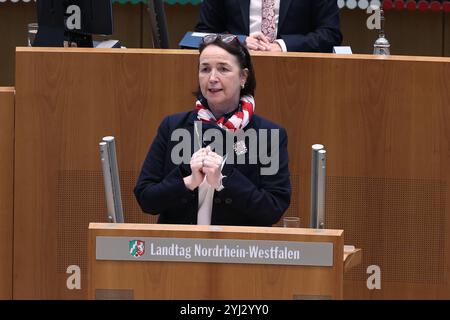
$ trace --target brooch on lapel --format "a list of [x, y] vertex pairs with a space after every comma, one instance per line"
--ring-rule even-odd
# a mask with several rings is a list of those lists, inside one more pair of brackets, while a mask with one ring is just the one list
[[241, 155], [245, 154], [247, 152], [247, 148], [244, 140], [240, 140], [235, 143], [233, 148], [235, 152], [238, 156]]

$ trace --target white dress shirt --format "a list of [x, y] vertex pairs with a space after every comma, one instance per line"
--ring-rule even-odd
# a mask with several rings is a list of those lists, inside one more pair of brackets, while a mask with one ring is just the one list
[[[198, 203], [197, 224], [200, 225], [211, 225], [211, 220], [213, 205], [213, 200], [215, 191], [219, 192], [224, 189], [222, 181], [226, 176], [221, 174], [220, 181], [220, 186], [215, 189], [209, 185], [207, 181], [206, 175], [203, 181], [198, 188]], [[227, 158], [227, 154], [223, 159], [221, 167], [221, 172], [225, 164]]]
[[[262, 18], [262, 0], [250, 0], [250, 8], [249, 12], [250, 16], [249, 25], [249, 34], [257, 32], [261, 32]], [[275, 0], [275, 34], [277, 34], [278, 30], [280, 3], [281, 0]], [[274, 40], [281, 46], [283, 52], [287, 52], [287, 48], [285, 43], [282, 39], [278, 39]]]
[[213, 204], [213, 199], [215, 190], [207, 183], [206, 176], [203, 181], [200, 185], [198, 189], [198, 207], [199, 207], [197, 215], [197, 225], [211, 225], [211, 219]]

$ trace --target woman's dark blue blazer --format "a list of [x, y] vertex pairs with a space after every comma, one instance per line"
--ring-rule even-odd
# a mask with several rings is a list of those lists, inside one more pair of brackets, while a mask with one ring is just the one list
[[[250, 151], [240, 157], [245, 157], [245, 164], [236, 164], [236, 155], [234, 164], [226, 163], [221, 173], [227, 177], [223, 179], [224, 190], [214, 193], [211, 223], [215, 225], [270, 226], [277, 223], [290, 204], [291, 191], [290, 176], [288, 165], [287, 138], [286, 130], [276, 124], [255, 114], [243, 131], [254, 129], [258, 132], [267, 132], [267, 139], [263, 139], [258, 135], [258, 148], [264, 147], [273, 160], [277, 152], [279, 160], [277, 174], [267, 175], [261, 174], [261, 169], [270, 165], [261, 163], [258, 155], [258, 161], [249, 161]], [[191, 136], [191, 148], [188, 160], [194, 151], [194, 121], [196, 121], [196, 111], [191, 111], [168, 116], [162, 121], [142, 167], [134, 192], [139, 205], [144, 212], [152, 214], [159, 214], [158, 223], [173, 224], [197, 224], [198, 198], [198, 188], [192, 191], [186, 188], [184, 183], [183, 178], [191, 174], [189, 162], [180, 164], [173, 163], [171, 155], [173, 149], [180, 141], [171, 141], [172, 132], [177, 129], [185, 129]], [[214, 124], [202, 123], [202, 132], [214, 128], [220, 131], [224, 136], [224, 142], [227, 133]], [[270, 129], [278, 129], [279, 135], [279, 143], [273, 143], [270, 139]], [[203, 147], [210, 143], [206, 140]], [[223, 147], [226, 151], [226, 142]], [[223, 155], [219, 150], [214, 150]], [[266, 144], [263, 140], [269, 140]]]

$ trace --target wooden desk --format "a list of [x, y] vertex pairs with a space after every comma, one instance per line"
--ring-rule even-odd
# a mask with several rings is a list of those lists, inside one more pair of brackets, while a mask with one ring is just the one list
[[[305, 227], [309, 222], [310, 148], [313, 143], [324, 143], [328, 154], [326, 216], [326, 228], [345, 229], [345, 243], [354, 245], [364, 251], [361, 264], [351, 269], [344, 277], [344, 298], [450, 298], [449, 210], [450, 182], [450, 59], [406, 56], [376, 57], [368, 55], [337, 56], [329, 54], [275, 54], [259, 53], [252, 56], [257, 76], [256, 112], [284, 126], [288, 132], [290, 165], [293, 194], [289, 215], [300, 215]], [[197, 53], [193, 51], [165, 50], [120, 50], [16, 48], [16, 137], [14, 223], [15, 240], [23, 244], [15, 249], [14, 298], [86, 298], [87, 228], [89, 222], [104, 222], [104, 198], [98, 144], [102, 136], [113, 135], [117, 138], [118, 159], [126, 219], [132, 223], [150, 223], [152, 218], [142, 215], [131, 193], [143, 160], [158, 126], [165, 115], [193, 108], [194, 99], [191, 94], [197, 87]], [[65, 287], [67, 265], [80, 265], [82, 272], [82, 291], [68, 291]], [[381, 290], [370, 291], [365, 287], [367, 266], [380, 265], [383, 282]]]
[[6, 87], [0, 87], [0, 299], [12, 299], [13, 252], [13, 186], [14, 156], [14, 97], [15, 93], [14, 88]]

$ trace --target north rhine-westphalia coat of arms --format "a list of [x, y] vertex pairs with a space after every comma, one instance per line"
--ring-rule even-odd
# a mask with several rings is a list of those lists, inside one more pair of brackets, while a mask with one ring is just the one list
[[130, 255], [136, 258], [141, 257], [145, 252], [145, 242], [140, 240], [132, 240], [130, 241], [129, 242], [129, 251]]

